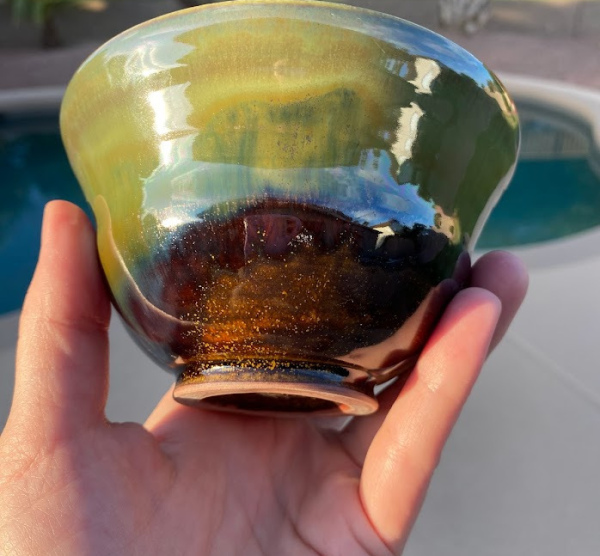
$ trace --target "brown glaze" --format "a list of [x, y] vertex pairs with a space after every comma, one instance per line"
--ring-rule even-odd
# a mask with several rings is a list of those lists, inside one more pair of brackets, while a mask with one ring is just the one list
[[[381, 240], [379, 231], [353, 222], [339, 213], [308, 205], [266, 200], [240, 209], [231, 217], [222, 219], [205, 214], [203, 220], [185, 225], [172, 234], [170, 245], [151, 259], [145, 272], [154, 277], [169, 277], [147, 298], [159, 311], [175, 317], [168, 329], [138, 307], [134, 317], [151, 344], [163, 344], [165, 358], [176, 353], [175, 367], [185, 369], [236, 362], [268, 369], [281, 362], [297, 361], [303, 367], [310, 363], [354, 366], [375, 380], [381, 372], [386, 374], [419, 351], [446, 302], [460, 286], [453, 277], [460, 247], [451, 244], [445, 235], [419, 225], [409, 228], [389, 223], [397, 231]], [[134, 308], [137, 300], [133, 294], [128, 302]], [[181, 323], [174, 331], [173, 322]]]

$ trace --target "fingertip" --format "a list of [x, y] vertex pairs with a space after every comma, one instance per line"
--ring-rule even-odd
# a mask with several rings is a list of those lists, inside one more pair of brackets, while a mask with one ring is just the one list
[[498, 297], [502, 303], [502, 312], [491, 345], [491, 350], [501, 341], [516, 315], [526, 296], [529, 285], [529, 274], [526, 266], [520, 258], [506, 251], [495, 251], [486, 254], [477, 261], [472, 270], [471, 285], [488, 290]]
[[68, 201], [62, 200], [54, 200], [47, 202], [44, 208], [42, 232], [44, 238], [44, 232], [51, 229], [56, 226], [60, 226], [64, 225], [71, 226], [83, 226], [92, 231], [92, 227], [88, 217], [80, 207]]
[[110, 306], [103, 282], [95, 244], [95, 232], [89, 219], [82, 209], [67, 201], [58, 200], [49, 202], [45, 207], [42, 226], [41, 245], [37, 266], [23, 305], [22, 320], [27, 320], [32, 313], [36, 318], [41, 314], [56, 320], [91, 322], [101, 328], [107, 328], [110, 317]]
[[500, 297], [510, 292], [512, 297], [521, 299], [525, 297], [529, 284], [529, 275], [527, 267], [523, 261], [517, 256], [507, 251], [499, 250], [487, 253], [480, 258], [473, 266], [471, 279], [471, 285], [477, 287], [482, 287], [495, 293]]
[[435, 336], [443, 336], [453, 328], [460, 325], [461, 321], [466, 317], [470, 317], [474, 311], [477, 313], [476, 317], [479, 327], [493, 332], [502, 312], [502, 301], [495, 293], [487, 289], [479, 287], [469, 287], [457, 293], [453, 300], [449, 304], [432, 336], [432, 341], [435, 341]]
[[475, 286], [471, 286], [457, 293], [456, 298], [458, 303], [475, 303], [482, 306], [487, 306], [498, 311], [502, 308], [502, 303], [499, 297], [492, 291], [486, 288]]

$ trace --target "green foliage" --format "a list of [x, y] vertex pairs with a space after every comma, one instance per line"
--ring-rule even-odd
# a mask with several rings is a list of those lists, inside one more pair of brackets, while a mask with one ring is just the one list
[[76, 6], [84, 4], [86, 0], [8, 0], [8, 4], [10, 8], [14, 22], [27, 21], [31, 21], [40, 25], [59, 8], [72, 6]]

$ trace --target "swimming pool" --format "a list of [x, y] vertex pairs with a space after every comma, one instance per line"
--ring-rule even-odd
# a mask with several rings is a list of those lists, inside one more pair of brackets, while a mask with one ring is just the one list
[[[522, 153], [511, 185], [492, 213], [477, 245], [481, 249], [504, 248], [543, 243], [570, 236], [600, 226], [600, 155], [593, 139], [593, 129], [583, 118], [530, 100], [516, 98], [522, 122]], [[44, 205], [52, 199], [67, 199], [79, 205], [91, 216], [90, 211], [69, 166], [58, 131], [58, 111], [55, 107], [47, 110], [0, 114], [0, 176], [2, 176], [0, 214], [0, 314], [20, 309], [35, 267]]]
[[0, 211], [0, 305], [0, 315], [20, 308], [35, 268], [40, 242], [41, 221], [44, 207], [47, 202], [54, 199], [67, 199], [77, 204], [90, 213], [82, 193], [67, 161], [58, 130], [58, 117], [56, 113], [36, 113], [25, 116], [0, 116], [0, 173], [2, 177]]
[[477, 245], [477, 249], [507, 248], [545, 242], [570, 236], [600, 226], [600, 153], [593, 140], [593, 130], [589, 124], [572, 115], [525, 101], [517, 102], [522, 126], [522, 143], [520, 156], [514, 178], [490, 216]]

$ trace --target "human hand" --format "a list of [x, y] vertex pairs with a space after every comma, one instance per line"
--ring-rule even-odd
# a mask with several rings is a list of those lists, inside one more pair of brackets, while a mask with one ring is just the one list
[[387, 389], [380, 397], [381, 409], [374, 415], [356, 419], [340, 433], [321, 429], [311, 420], [273, 419], [204, 411], [177, 404], [168, 392], [145, 424], [107, 422], [104, 412], [108, 388], [108, 329], [110, 306], [96, 257], [94, 233], [83, 212], [67, 202], [53, 202], [46, 209], [39, 262], [21, 316], [14, 399], [9, 419], [0, 439], [0, 553], [11, 555], [166, 554], [243, 555], [399, 555], [417, 514], [445, 442], [490, 349], [501, 339], [524, 297], [528, 280], [522, 265], [509, 254], [498, 252], [485, 255], [473, 268], [472, 287], [460, 292], [448, 307], [410, 376]]

